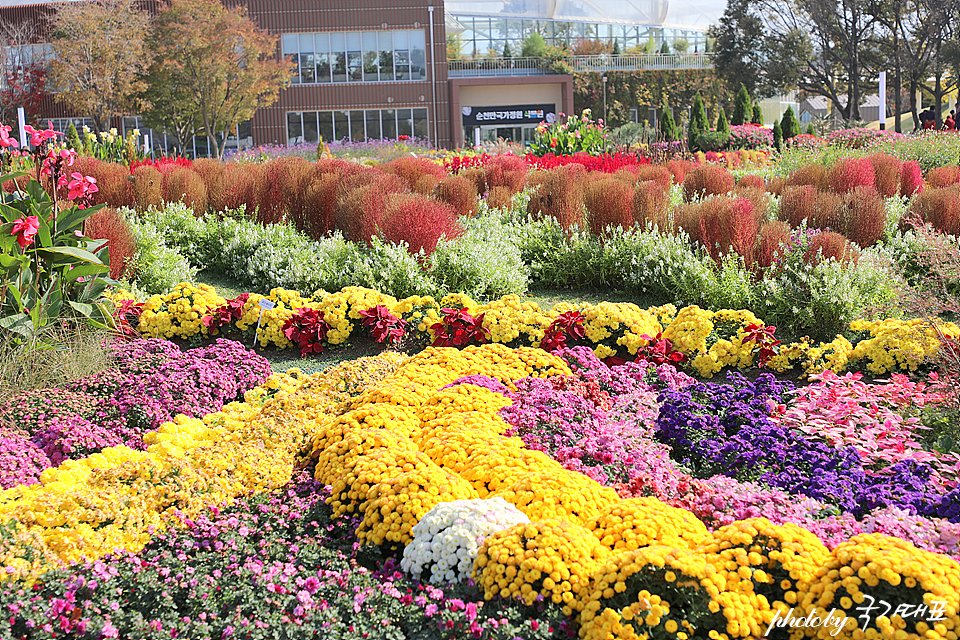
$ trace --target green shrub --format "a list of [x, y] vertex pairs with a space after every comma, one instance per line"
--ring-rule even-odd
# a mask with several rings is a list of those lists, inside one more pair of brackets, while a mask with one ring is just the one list
[[720, 107], [718, 115], [716, 129], [717, 132], [727, 133], [729, 135], [730, 131], [729, 124], [726, 117], [724, 110]]
[[134, 278], [132, 284], [138, 289], [149, 295], [165, 293], [181, 282], [194, 282], [197, 271], [184, 256], [174, 248], [166, 245], [160, 231], [149, 221], [140, 222], [129, 216], [130, 227], [136, 241], [137, 249], [133, 260]]
[[735, 99], [734, 107], [730, 122], [733, 125], [741, 125], [745, 124], [749, 121], [752, 114], [752, 101], [748, 91], [742, 83], [737, 93]]
[[617, 278], [628, 291], [652, 295], [669, 299], [679, 306], [689, 304], [704, 303], [703, 294], [713, 279], [713, 261], [702, 251], [695, 249], [689, 237], [683, 232], [676, 234], [663, 234], [652, 229], [635, 229], [628, 232], [616, 233], [606, 243], [613, 249], [613, 261]]
[[373, 238], [369, 247], [345, 240], [339, 233], [317, 243], [323, 266], [317, 278], [321, 288], [327, 291], [336, 291], [348, 286], [361, 286], [375, 289], [398, 298], [414, 295], [430, 295], [436, 292], [431, 278], [424, 271], [418, 259], [423, 257], [411, 255], [404, 244], [389, 244], [377, 237]]
[[720, 151], [727, 147], [730, 137], [730, 132], [719, 131], [703, 131], [697, 136], [696, 143], [696, 147], [701, 151]]
[[218, 234], [219, 230], [219, 221], [212, 217], [207, 219], [195, 217], [191, 208], [182, 202], [172, 202], [157, 210], [150, 210], [140, 215], [143, 220], [151, 222], [160, 233], [168, 246], [175, 248], [190, 261], [192, 265], [200, 269], [220, 266], [220, 251]]
[[695, 96], [688, 125], [687, 136], [688, 146], [691, 150], [696, 149], [703, 150], [698, 148], [698, 139], [700, 135], [708, 130], [709, 126], [703, 101], [699, 91]]
[[659, 115], [659, 128], [664, 141], [671, 142], [677, 141], [679, 137], [676, 124], [670, 108], [665, 99], [661, 107]]
[[793, 107], [788, 107], [784, 113], [780, 123], [781, 132], [784, 140], [787, 140], [800, 134], [800, 125], [792, 108]]
[[510, 294], [523, 294], [526, 290], [531, 277], [530, 269], [525, 262], [520, 248], [515, 240], [516, 228], [511, 224], [505, 224], [497, 216], [485, 215], [466, 221], [466, 232], [457, 240], [441, 240], [429, 261], [430, 274], [434, 281], [438, 294], [453, 292], [464, 293], [478, 300], [487, 300]]

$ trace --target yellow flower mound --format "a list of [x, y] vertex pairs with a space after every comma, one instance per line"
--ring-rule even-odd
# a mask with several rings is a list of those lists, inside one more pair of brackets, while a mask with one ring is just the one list
[[183, 282], [176, 285], [169, 294], [152, 296], [145, 301], [140, 319], [138, 328], [140, 332], [151, 337], [168, 339], [173, 338], [188, 338], [198, 335], [209, 336], [208, 328], [201, 323], [203, 317], [226, 303], [225, 299], [217, 295], [213, 288], [206, 284], [195, 285]]
[[[811, 588], [803, 594], [801, 606], [806, 613], [815, 612], [822, 620], [831, 609], [847, 619], [844, 629], [833, 637], [845, 640], [900, 638], [907, 640], [955, 640], [960, 632], [960, 563], [946, 556], [917, 549], [903, 540], [880, 534], [860, 534], [839, 545], [818, 570]], [[865, 626], [857, 608], [876, 605], [871, 615], [871, 626]], [[812, 637], [828, 639], [835, 628], [821, 627]], [[909, 611], [896, 612], [899, 605], [912, 605]], [[892, 605], [889, 611], [880, 603], [882, 599]]]
[[647, 341], [639, 336], [645, 335], [654, 336], [661, 332], [662, 327], [654, 314], [631, 303], [617, 303], [603, 302], [597, 305], [583, 305], [580, 310], [584, 318], [584, 328], [587, 339], [597, 345], [595, 352], [597, 356], [602, 358], [615, 354], [621, 347], [631, 355], [635, 355], [640, 346], [646, 345]]
[[418, 416], [421, 421], [426, 422], [440, 417], [462, 412], [479, 412], [495, 415], [501, 408], [511, 405], [511, 401], [502, 394], [476, 385], [468, 384], [461, 384], [454, 387], [438, 391], [421, 406], [418, 412]]
[[616, 492], [577, 472], [547, 468], [530, 472], [523, 475], [513, 484], [493, 494], [513, 504], [532, 520], [562, 517], [585, 526], [602, 511], [620, 499]]
[[558, 518], [517, 525], [488, 537], [480, 549], [474, 567], [473, 577], [479, 587], [483, 589], [487, 599], [497, 596], [522, 598], [527, 604], [532, 604], [539, 594], [564, 607], [564, 612], [570, 616], [587, 587], [591, 576], [609, 556], [609, 551], [581, 526]]
[[149, 451], [137, 451], [121, 446], [109, 448], [83, 459], [67, 461], [58, 468], [45, 470], [38, 484], [16, 487], [0, 492], [0, 521], [12, 521], [17, 529], [0, 543], [0, 562], [7, 571], [0, 573], [5, 579], [30, 579], [51, 568], [85, 560], [92, 560], [119, 549], [137, 552], [149, 541], [153, 530], [162, 530], [179, 513], [192, 518], [211, 505], [230, 502], [238, 496], [280, 487], [291, 479], [295, 454], [302, 447], [313, 424], [307, 413], [321, 409], [328, 411], [351, 396], [338, 388], [348, 379], [358, 390], [391, 374], [405, 358], [393, 354], [353, 361], [303, 379], [297, 371], [272, 376], [267, 382], [246, 394], [246, 402], [229, 404], [220, 411], [198, 419], [180, 416], [144, 437]]
[[703, 523], [690, 512], [669, 506], [654, 498], [644, 498], [621, 499], [603, 510], [587, 524], [587, 528], [599, 539], [604, 546], [615, 551], [630, 551], [647, 546], [662, 544], [678, 547], [694, 548], [710, 536]]
[[[342, 474], [333, 481], [331, 487], [331, 495], [327, 500], [333, 510], [334, 517], [363, 510], [369, 492], [379, 484], [397, 475], [434, 466], [429, 457], [414, 448], [375, 448], [362, 455], [352, 456], [337, 463], [342, 466]], [[318, 481], [324, 479], [317, 476]]]
[[527, 346], [538, 346], [544, 335], [545, 330], [552, 320], [534, 301], [522, 302], [518, 295], [509, 295], [480, 306], [477, 310], [478, 314], [484, 314], [483, 326], [490, 331], [490, 342], [505, 344], [512, 347]]
[[[656, 545], [632, 551], [623, 551], [614, 555], [595, 572], [582, 605], [580, 637], [589, 640], [656, 637], [705, 637], [715, 638], [748, 637], [752, 630], [744, 622], [754, 613], [737, 599], [721, 598], [725, 586], [723, 578], [703, 555], [687, 549]], [[683, 611], [707, 612], [704, 620], [688, 619]]]
[[410, 531], [430, 509], [440, 503], [458, 500], [475, 499], [479, 497], [467, 481], [455, 474], [435, 464], [431, 464], [388, 478], [374, 486], [368, 493], [363, 512], [364, 518], [356, 531], [359, 540], [378, 545], [389, 543], [407, 544], [413, 540]]
[[355, 327], [355, 323], [359, 323], [361, 319], [359, 312], [380, 305], [392, 308], [397, 304], [397, 300], [392, 297], [378, 292], [374, 290], [360, 287], [346, 287], [339, 292], [325, 295], [320, 302], [317, 308], [323, 311], [323, 318], [330, 327], [327, 336], [328, 343], [332, 345], [342, 344], [349, 338]]
[[794, 524], [775, 525], [765, 518], [753, 518], [733, 523], [721, 528], [705, 539], [698, 549], [726, 578], [727, 591], [744, 593], [750, 598], [756, 614], [753, 623], [766, 631], [777, 612], [785, 617], [798, 600], [798, 594], [806, 592], [816, 578], [817, 570], [827, 562], [830, 552], [814, 534]]
[[707, 352], [707, 346], [706, 341], [713, 328], [712, 318], [713, 313], [695, 306], [689, 306], [679, 311], [673, 321], [663, 331], [663, 338], [670, 340], [674, 349], [688, 355], [695, 354], [702, 354]]
[[[257, 333], [257, 340], [261, 347], [267, 347], [273, 345], [281, 349], [291, 347], [292, 344], [283, 333], [283, 328], [289, 318], [297, 313], [297, 309], [306, 308], [317, 308], [318, 304], [313, 298], [303, 297], [296, 291], [274, 288], [267, 297], [256, 294], [251, 294], [242, 309], [242, 317], [235, 324], [240, 331], [255, 331], [259, 318], [261, 327]], [[261, 299], [273, 302], [275, 306], [268, 310], [260, 306]]]
[[[867, 360], [866, 368], [871, 372], [879, 375], [890, 371], [901, 370], [915, 371], [920, 364], [937, 353], [941, 345], [940, 337], [936, 329], [929, 321], [923, 319], [901, 320], [896, 318], [871, 322], [859, 320], [851, 323], [851, 328], [855, 331], [869, 331], [871, 337], [858, 343], [850, 356], [851, 361]], [[953, 323], [938, 323], [939, 331], [947, 338], [955, 340], [960, 336], [960, 327]]]
[[769, 362], [769, 366], [773, 370], [781, 373], [798, 366], [804, 371], [804, 377], [830, 370], [836, 372], [845, 370], [854, 350], [852, 344], [842, 336], [838, 335], [831, 343], [821, 343], [815, 346], [807, 339], [781, 347], [780, 353], [772, 357]]

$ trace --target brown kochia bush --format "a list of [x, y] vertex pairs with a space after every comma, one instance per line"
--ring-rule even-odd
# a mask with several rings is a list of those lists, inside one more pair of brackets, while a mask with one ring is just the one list
[[670, 183], [665, 184], [661, 181], [651, 180], [646, 180], [638, 183], [634, 191], [631, 204], [634, 223], [646, 228], [648, 226], [657, 227], [661, 232], [666, 233], [672, 228], [669, 217], [670, 191]]
[[772, 266], [778, 258], [782, 258], [790, 246], [791, 226], [785, 222], [777, 220], [766, 222], [760, 227], [758, 240], [754, 250], [755, 261], [754, 266], [761, 273]]
[[225, 210], [224, 197], [224, 176], [226, 165], [221, 161], [210, 158], [198, 158], [192, 162], [191, 167], [203, 180], [207, 188], [207, 195], [208, 209], [221, 214]]
[[379, 166], [378, 169], [384, 173], [396, 175], [405, 181], [410, 190], [416, 191], [424, 176], [433, 176], [435, 180], [430, 188], [445, 177], [447, 173], [443, 166], [429, 159], [409, 156], [399, 158]]
[[[76, 172], [96, 179], [98, 190], [90, 199], [92, 205], [105, 204], [114, 207], [132, 207], [134, 203], [133, 198], [132, 184], [129, 180], [130, 173], [128, 167], [123, 165], [99, 160], [89, 157], [79, 156], [74, 160], [74, 165], [66, 170], [68, 176]], [[57, 191], [60, 196], [65, 197], [67, 193], [66, 187]]]
[[834, 219], [836, 209], [841, 201], [840, 195], [830, 192], [821, 191], [812, 185], [788, 186], [783, 189], [780, 206], [780, 218], [785, 220], [794, 228], [799, 227], [805, 218], [808, 228], [823, 228], [829, 226]]
[[436, 201], [420, 194], [408, 193], [394, 193], [387, 197], [380, 227], [385, 240], [392, 243], [405, 242], [411, 254], [423, 251], [425, 255], [430, 255], [435, 249], [441, 237], [452, 239], [460, 236], [463, 232], [453, 207], [445, 203]]
[[150, 208], [158, 209], [163, 205], [162, 175], [155, 167], [148, 165], [142, 165], [134, 168], [131, 179], [135, 207], [139, 211], [145, 211]]
[[669, 169], [662, 165], [649, 165], [637, 165], [637, 182], [649, 181], [653, 181], [659, 184], [666, 189], [669, 190], [674, 183], [673, 175]]
[[687, 174], [699, 165], [693, 162], [685, 160], [668, 160], [665, 164], [666, 169], [672, 174], [672, 184], [682, 184], [686, 178]]
[[814, 187], [819, 190], [825, 190], [829, 188], [828, 172], [827, 168], [819, 164], [808, 164], [797, 169], [790, 173], [785, 182], [783, 187], [789, 187], [809, 185]]
[[872, 164], [874, 173], [874, 185], [879, 193], [886, 198], [897, 196], [900, 191], [901, 179], [902, 161], [898, 158], [885, 153], [876, 153], [867, 157]]
[[372, 171], [368, 167], [352, 162], [336, 159], [324, 158], [312, 164], [303, 189], [303, 206], [299, 210], [295, 208], [291, 213], [291, 220], [296, 228], [316, 239], [321, 238], [336, 228], [336, 212], [338, 204], [338, 189], [341, 183], [346, 177]]
[[476, 191], [479, 195], [486, 193], [487, 189], [484, 169], [480, 167], [471, 167], [456, 174], [469, 180], [474, 184]]
[[919, 217], [924, 222], [930, 223], [940, 232], [956, 236], [960, 235], [960, 185], [955, 184], [942, 188], [928, 188], [915, 197], [911, 205], [911, 213]]
[[558, 221], [564, 229], [570, 229], [574, 224], [583, 227], [583, 208], [585, 170], [581, 164], [572, 164], [543, 171], [536, 172], [529, 182], [537, 187], [530, 200], [527, 212], [536, 219], [550, 217]]
[[771, 206], [771, 200], [765, 189], [761, 188], [746, 186], [741, 183], [731, 192], [732, 196], [745, 198], [751, 201], [754, 209], [754, 214], [757, 219], [758, 227], [768, 220]]
[[960, 167], [954, 167], [947, 166], [943, 167], [937, 167], [930, 169], [927, 175], [926, 180], [929, 186], [933, 188], [940, 188], [949, 186], [960, 182]]
[[859, 252], [856, 247], [852, 245], [846, 237], [839, 233], [832, 231], [826, 231], [818, 234], [812, 238], [804, 255], [804, 261], [809, 264], [815, 265], [825, 260], [833, 259], [843, 263], [857, 263], [859, 259]]
[[835, 221], [830, 228], [843, 234], [861, 247], [866, 248], [874, 245], [882, 238], [886, 225], [886, 210], [884, 199], [874, 187], [859, 187], [844, 196], [837, 213]]
[[131, 266], [136, 249], [136, 241], [127, 222], [114, 208], [104, 207], [91, 215], [84, 223], [84, 232], [87, 237], [97, 240], [107, 240], [107, 245], [109, 252], [110, 278], [117, 279], [125, 275], [133, 275], [126, 273]]
[[281, 157], [264, 164], [264, 188], [260, 196], [258, 220], [264, 223], [278, 223], [288, 219], [299, 220], [303, 218], [304, 190], [313, 170], [312, 163], [300, 157]]
[[697, 198], [702, 198], [713, 195], [721, 195], [729, 193], [735, 185], [735, 177], [726, 168], [710, 163], [701, 165], [689, 172], [683, 180], [683, 195], [685, 200], [689, 202]]
[[439, 182], [434, 192], [436, 199], [453, 207], [458, 216], [465, 216], [470, 217], [475, 216], [478, 193], [475, 184], [469, 179], [460, 175], [450, 175]]
[[189, 168], [181, 166], [172, 166], [164, 172], [163, 184], [164, 190], [164, 201], [169, 202], [182, 202], [193, 209], [194, 216], [201, 217], [207, 212], [207, 195], [206, 186], [199, 174]]
[[235, 210], [244, 207], [246, 216], [250, 219], [254, 219], [259, 205], [260, 198], [265, 182], [263, 166], [258, 163], [228, 163], [225, 167], [223, 178], [223, 205], [225, 209]]
[[501, 186], [495, 186], [490, 189], [487, 194], [486, 199], [487, 206], [492, 209], [507, 209], [511, 206], [512, 199], [515, 194], [509, 187]]
[[758, 189], [764, 191], [766, 190], [766, 184], [764, 178], [761, 176], [753, 174], [746, 174], [741, 177], [736, 186], [744, 189], [749, 188]]
[[384, 174], [374, 170], [346, 177], [339, 183], [337, 191], [337, 208], [335, 214], [336, 228], [340, 230], [348, 240], [369, 243], [382, 227], [388, 199], [391, 195], [408, 192], [406, 183], [396, 175]]
[[609, 177], [591, 183], [585, 188], [584, 200], [589, 216], [590, 230], [597, 235], [602, 235], [606, 233], [608, 227], [620, 227], [628, 230], [634, 223], [632, 203], [635, 190], [632, 185], [620, 179]]

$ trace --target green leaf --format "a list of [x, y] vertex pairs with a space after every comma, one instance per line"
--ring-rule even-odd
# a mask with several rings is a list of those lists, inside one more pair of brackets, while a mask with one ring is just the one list
[[19, 313], [0, 318], [0, 329], [4, 329], [23, 336], [27, 338], [32, 338], [35, 332], [35, 327], [28, 315]]
[[[74, 258], [92, 264], [103, 265], [102, 261], [95, 255], [83, 249], [76, 247], [45, 247], [37, 251], [41, 254], [46, 254], [50, 253]], [[57, 262], [65, 262], [62, 258]]]
[[76, 282], [79, 278], [96, 275], [107, 272], [110, 268], [105, 265], [87, 264], [81, 264], [69, 270], [64, 274], [64, 278], [67, 283], [71, 283]]
[[94, 305], [88, 303], [72, 301], [69, 301], [69, 305], [75, 310], [80, 313], [86, 318], [90, 318], [94, 311]]
[[22, 308], [21, 297], [21, 293], [19, 288], [12, 283], [8, 283], [6, 290], [14, 299], [18, 308]]
[[25, 172], [11, 172], [11, 173], [0, 175], [0, 184], [1, 184], [9, 180], [15, 179], [26, 176], [29, 176], [29, 174]]
[[0, 268], [7, 269], [12, 269], [18, 266], [22, 268], [29, 264], [29, 257], [20, 255], [16, 256], [4, 253], [0, 253]]

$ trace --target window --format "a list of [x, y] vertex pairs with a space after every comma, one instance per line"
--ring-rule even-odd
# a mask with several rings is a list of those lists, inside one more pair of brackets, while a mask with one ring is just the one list
[[294, 61], [298, 71], [291, 81], [295, 84], [381, 82], [390, 81], [425, 81], [427, 76], [426, 35], [424, 30], [399, 31], [371, 31], [287, 34], [282, 35], [282, 54]]
[[429, 138], [429, 126], [426, 108], [400, 109], [307, 112], [287, 112], [287, 133], [288, 145], [303, 143], [316, 143], [321, 135], [324, 141], [347, 141], [360, 142], [370, 139], [396, 140], [402, 135], [424, 139]]

